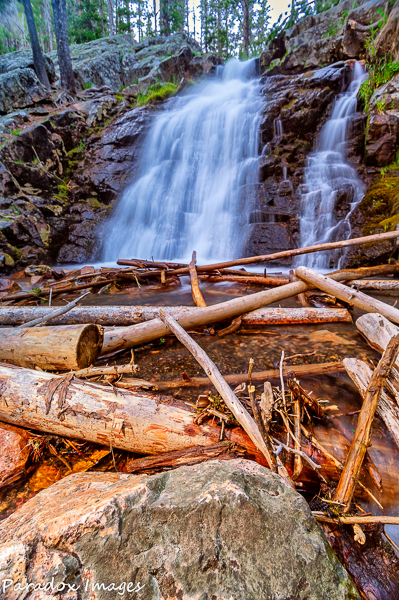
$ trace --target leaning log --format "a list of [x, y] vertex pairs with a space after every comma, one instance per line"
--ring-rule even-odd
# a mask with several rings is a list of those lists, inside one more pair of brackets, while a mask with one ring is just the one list
[[0, 360], [24, 367], [37, 367], [48, 370], [76, 370], [85, 368], [91, 365], [97, 360], [103, 344], [103, 327], [93, 324], [64, 326], [55, 327], [47, 326], [36, 328], [0, 328]]
[[[220, 428], [209, 425], [198, 426], [193, 423], [196, 413], [192, 407], [182, 402], [154, 394], [126, 392], [72, 378], [6, 365], [0, 363], [0, 384], [1, 388], [0, 415], [1, 421], [53, 434], [85, 440], [142, 454], [153, 454], [181, 450], [194, 446], [207, 446], [219, 442]], [[252, 458], [266, 466], [266, 460], [240, 428], [226, 429], [226, 440], [245, 448]]]
[[[338, 248], [345, 248], [357, 245], [362, 245], [372, 243], [377, 243], [389, 240], [393, 240], [399, 237], [399, 231], [393, 231], [384, 233], [371, 235], [353, 239], [314, 245], [306, 247], [283, 251], [271, 254], [248, 257], [238, 259], [215, 264], [205, 265], [201, 265], [201, 272], [207, 271], [211, 271], [240, 265], [261, 263], [269, 261], [278, 260], [315, 252], [337, 249]], [[169, 274], [174, 274], [179, 275], [188, 273], [188, 266], [170, 271]], [[128, 262], [124, 260], [117, 260], [118, 264], [122, 265]]]
[[364, 401], [358, 419], [356, 429], [343, 470], [334, 497], [334, 501], [345, 506], [349, 509], [357, 479], [366, 454], [367, 448], [370, 444], [371, 430], [375, 412], [386, 380], [398, 355], [399, 349], [399, 334], [391, 339], [379, 363], [373, 373], [371, 377], [364, 395]]
[[[83, 306], [74, 308], [66, 314], [55, 317], [51, 320], [54, 325], [66, 325], [90, 323], [96, 323], [103, 326], [130, 326], [157, 318], [160, 308], [175, 318], [182, 314], [195, 314], [197, 307], [179, 306], [168, 307], [146, 306]], [[242, 324], [271, 325], [309, 324], [337, 322], [351, 322], [351, 315], [346, 309], [324, 308], [260, 308], [242, 316]], [[54, 308], [44, 307], [24, 307], [16, 306], [0, 308], [0, 325], [20, 325], [32, 319], [45, 317], [53, 312]]]
[[399, 323], [399, 310], [388, 304], [380, 301], [365, 294], [335, 281], [308, 268], [299, 266], [296, 270], [296, 275], [304, 281], [350, 304], [368, 312], [375, 313], [379, 313], [395, 323]]
[[[392, 395], [385, 389], [381, 393], [376, 413], [384, 422], [399, 448], [399, 409], [397, 404]], [[363, 399], [365, 398], [366, 392], [373, 373], [368, 364], [358, 359], [350, 358], [346, 358], [343, 362], [346, 371], [357, 387]]]

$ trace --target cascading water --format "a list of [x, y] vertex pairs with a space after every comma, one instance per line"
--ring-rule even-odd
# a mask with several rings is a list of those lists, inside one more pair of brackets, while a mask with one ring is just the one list
[[187, 94], [173, 98], [155, 118], [145, 143], [139, 175], [120, 200], [110, 224], [103, 250], [103, 260], [113, 261], [120, 257], [153, 258], [157, 260], [188, 260], [195, 248], [199, 260], [205, 261], [239, 256], [244, 242], [244, 226], [248, 221], [248, 185], [258, 183], [258, 132], [263, 104], [259, 80], [255, 78], [256, 66], [255, 60], [244, 62], [233, 59], [219, 69], [216, 77], [196, 86]]
[[[349, 165], [346, 159], [348, 127], [357, 108], [357, 94], [360, 86], [366, 77], [363, 67], [357, 61], [353, 68], [352, 79], [348, 91], [339, 95], [334, 105], [331, 116], [322, 129], [316, 151], [308, 157], [305, 173], [305, 186], [306, 192], [301, 199], [301, 212], [300, 231], [301, 247], [349, 238], [351, 230], [349, 219], [350, 214], [364, 195], [364, 187], [353, 167]], [[309, 267], [323, 269], [340, 265], [344, 256], [341, 251], [334, 255], [323, 253], [308, 254], [301, 257], [300, 263]], [[345, 215], [339, 215], [340, 204], [344, 209]], [[347, 206], [345, 211], [345, 201]]]

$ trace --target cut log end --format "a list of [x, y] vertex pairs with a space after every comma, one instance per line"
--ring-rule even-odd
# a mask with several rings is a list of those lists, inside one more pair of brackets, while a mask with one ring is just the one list
[[103, 340], [103, 327], [93, 324], [87, 324], [82, 330], [78, 340], [76, 352], [76, 361], [79, 369], [87, 368], [95, 363], [101, 351]]

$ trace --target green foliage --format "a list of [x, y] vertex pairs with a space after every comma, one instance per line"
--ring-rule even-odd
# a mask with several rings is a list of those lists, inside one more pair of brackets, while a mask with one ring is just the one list
[[20, 134], [21, 132], [22, 131], [18, 128], [17, 128], [13, 130], [11, 130], [11, 134], [16, 136]]
[[146, 94], [139, 94], [137, 100], [137, 105], [142, 106], [146, 105], [152, 102], [162, 101], [169, 97], [174, 95], [179, 87], [176, 84], [168, 82], [170, 83], [159, 83], [150, 86]]
[[102, 34], [101, 16], [99, 11], [100, 3], [98, 0], [80, 0], [76, 2], [70, 0], [67, 4], [68, 28], [69, 38], [70, 42], [81, 43], [88, 42], [100, 38]]
[[32, 292], [36, 298], [40, 296], [42, 292], [41, 288], [39, 287], [34, 287], [32, 288], [31, 288], [30, 292]]
[[92, 82], [88, 82], [83, 84], [83, 89], [88, 89], [92, 88], [94, 84]]
[[399, 177], [386, 176], [388, 168], [381, 169], [382, 176], [370, 186], [364, 198], [358, 206], [361, 211], [364, 219], [367, 224], [363, 231], [363, 235], [396, 229], [394, 228], [399, 221]]

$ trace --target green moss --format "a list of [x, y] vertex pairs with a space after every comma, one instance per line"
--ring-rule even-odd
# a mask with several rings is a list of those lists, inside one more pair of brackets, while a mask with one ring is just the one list
[[382, 177], [371, 185], [366, 194], [359, 207], [364, 219], [365, 225], [363, 232], [364, 236], [372, 233], [376, 233], [393, 230], [399, 221], [399, 177]]
[[160, 83], [150, 86], [146, 94], [139, 94], [137, 100], [137, 105], [142, 106], [146, 105], [152, 102], [162, 101], [169, 97], [173, 96], [177, 91], [178, 87], [176, 84], [168, 82], [169, 83]]

